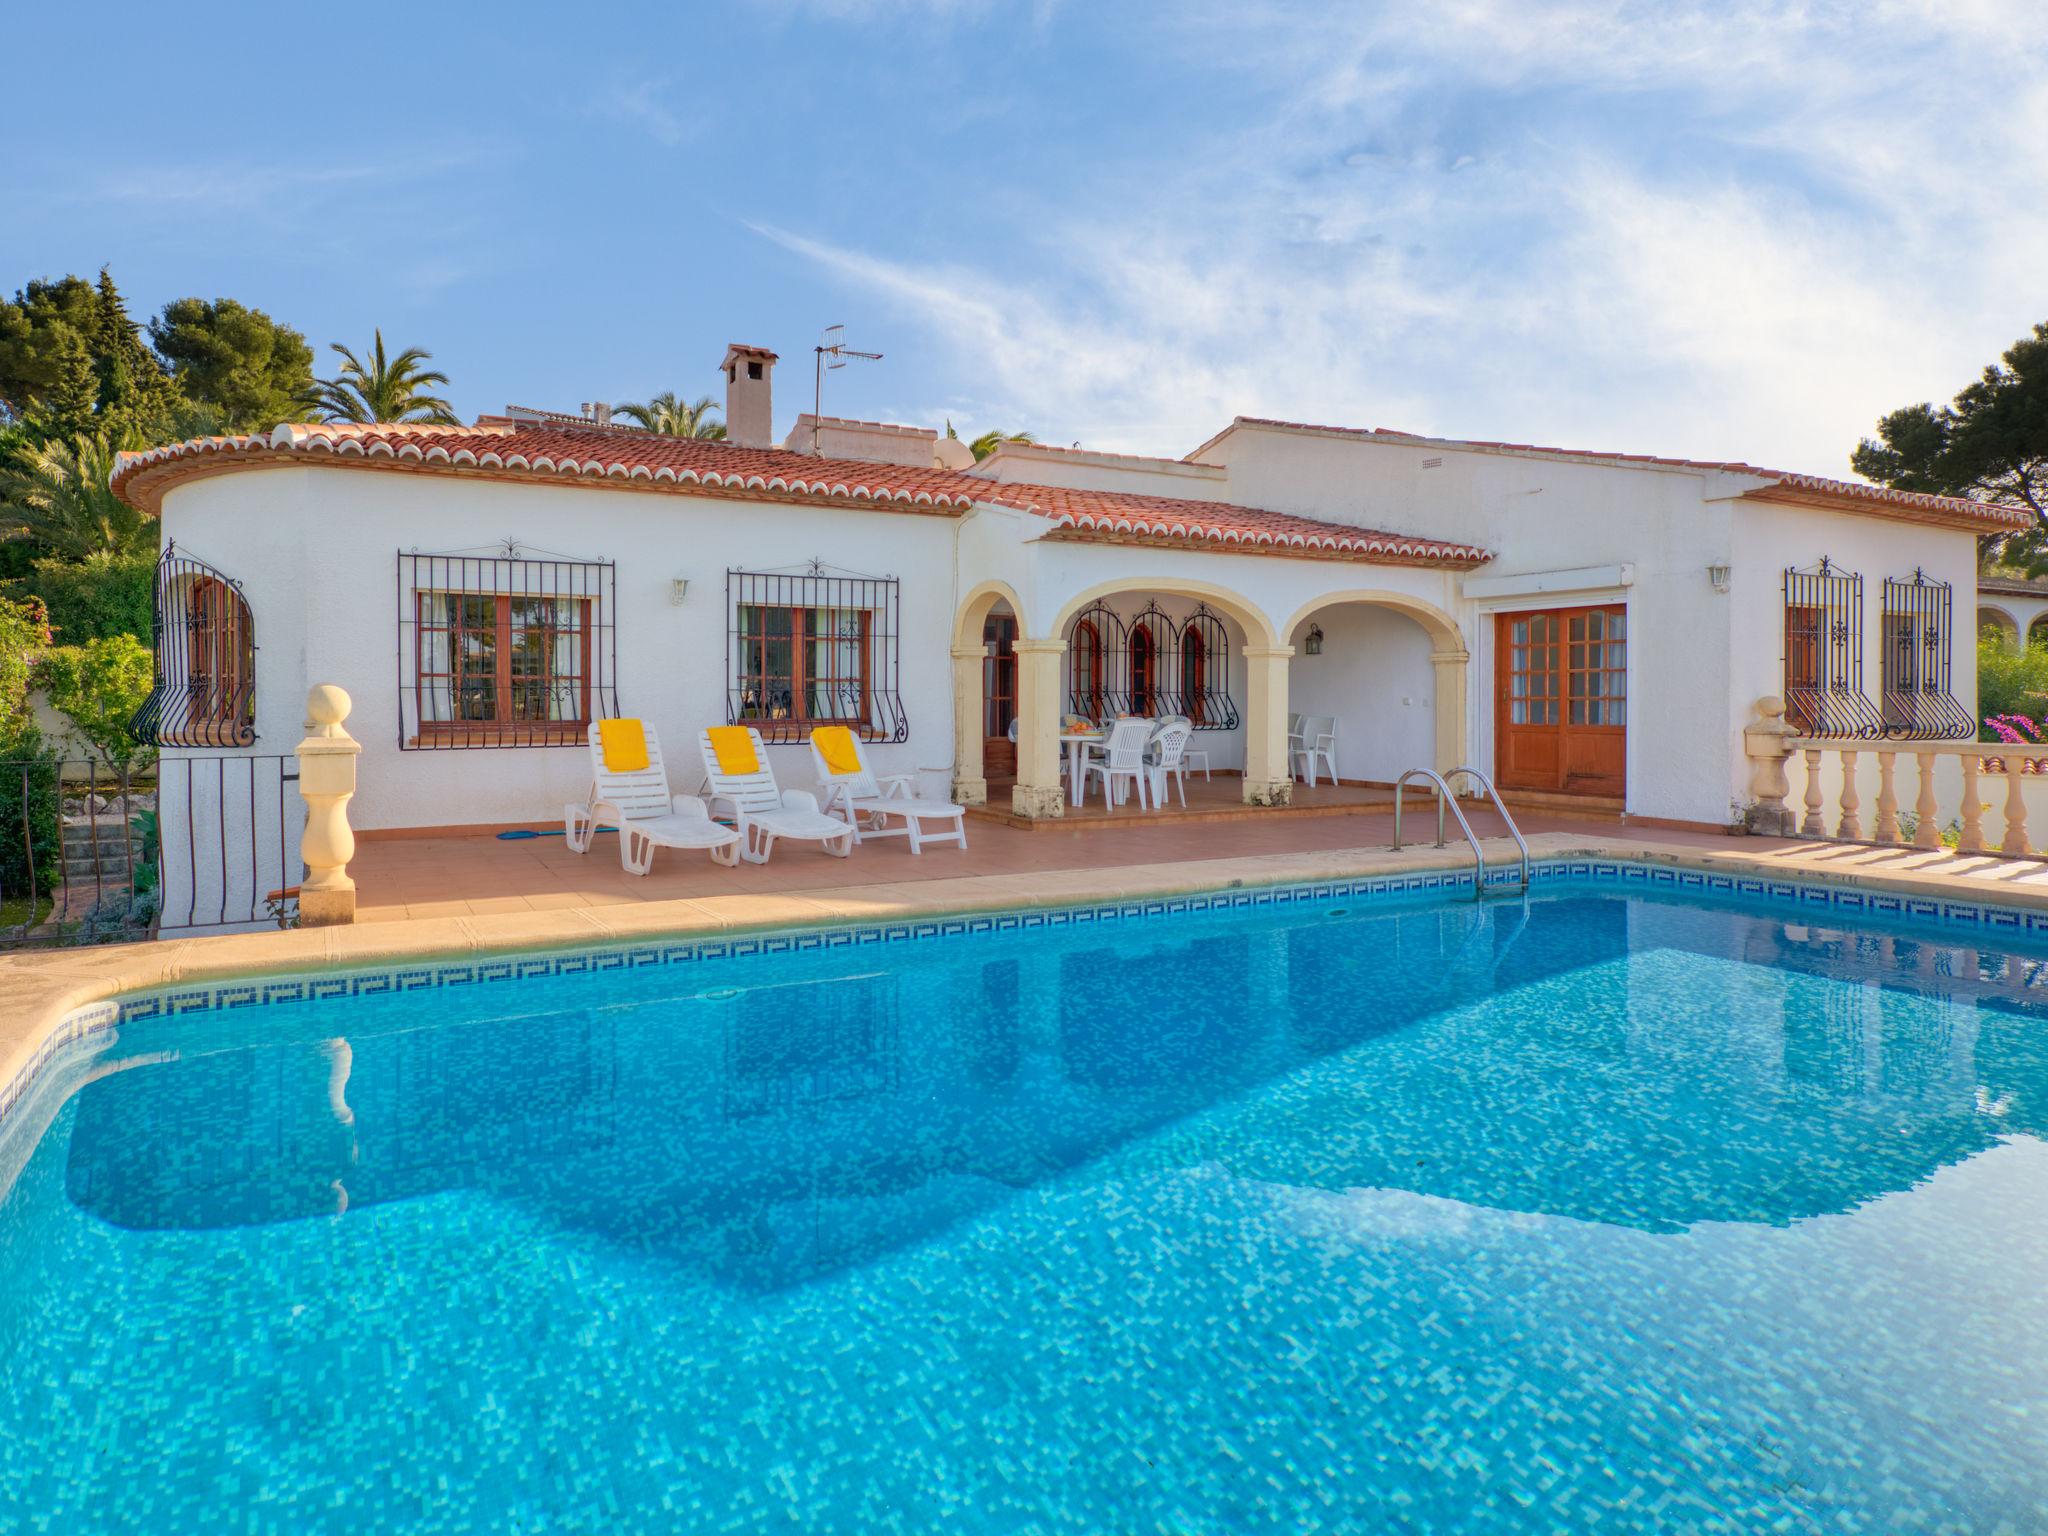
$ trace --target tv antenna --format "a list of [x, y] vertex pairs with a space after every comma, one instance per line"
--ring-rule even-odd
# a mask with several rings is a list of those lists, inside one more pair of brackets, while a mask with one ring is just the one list
[[848, 360], [882, 360], [883, 354], [852, 349], [844, 344], [844, 324], [835, 324], [826, 328], [816, 349], [816, 389], [814, 397], [813, 430], [813, 455], [819, 455], [819, 423], [822, 417], [822, 389], [824, 372], [844, 368]]

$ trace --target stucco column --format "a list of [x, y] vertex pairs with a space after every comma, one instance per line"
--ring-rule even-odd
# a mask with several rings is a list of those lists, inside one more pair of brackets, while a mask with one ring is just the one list
[[318, 685], [309, 692], [306, 715], [307, 736], [297, 747], [300, 792], [307, 808], [300, 853], [307, 872], [301, 883], [298, 906], [301, 927], [352, 924], [355, 914], [355, 886], [346, 869], [354, 850], [354, 839], [345, 810], [356, 786], [356, 759], [362, 748], [342, 726], [353, 705], [348, 694], [335, 685]]
[[1470, 659], [1469, 652], [1461, 650], [1433, 651], [1430, 658], [1434, 668], [1434, 769], [1446, 775], [1452, 768], [1463, 765], [1466, 752], [1467, 698]]
[[984, 651], [977, 649], [953, 649], [953, 696], [955, 724], [955, 759], [951, 789], [952, 801], [964, 805], [984, 805], [989, 798], [984, 763]]
[[1012, 814], [1033, 819], [1049, 819], [1063, 816], [1066, 802], [1059, 780], [1059, 727], [1063, 706], [1062, 665], [1067, 643], [1058, 639], [1017, 639], [1013, 645], [1017, 661], [1018, 713], [1017, 781], [1012, 793]]
[[1253, 806], [1284, 805], [1291, 802], [1292, 780], [1288, 751], [1289, 664], [1295, 653], [1293, 646], [1246, 646], [1242, 652], [1247, 670], [1246, 761], [1242, 801]]

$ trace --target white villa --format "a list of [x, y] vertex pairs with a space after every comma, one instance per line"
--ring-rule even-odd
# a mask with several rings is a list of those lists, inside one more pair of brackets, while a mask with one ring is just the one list
[[1918, 738], [1973, 736], [1976, 539], [2014, 524], [2006, 509], [1754, 467], [1239, 418], [1179, 459], [1007, 444], [984, 462], [928, 429], [804, 416], [774, 442], [771, 350], [735, 344], [724, 358], [729, 442], [683, 440], [518, 408], [460, 427], [285, 425], [268, 434], [183, 442], [123, 458], [114, 488], [162, 523], [157, 692], [146, 716], [169, 759], [290, 753], [310, 684], [347, 688], [362, 752], [351, 819], [358, 829], [478, 829], [545, 824], [585, 788], [587, 722], [623, 713], [652, 721], [681, 761], [700, 726], [750, 722], [762, 731], [784, 784], [807, 786], [812, 725], [851, 723], [882, 770], [921, 774], [930, 792], [1047, 819], [1068, 811], [1059, 776], [1062, 717], [1185, 713], [1216, 772], [1240, 774], [1245, 803], [1281, 804], [1292, 794], [1289, 716], [1330, 716], [1342, 781], [1385, 785], [1412, 767], [1479, 766], [1513, 799], [1593, 807], [1641, 822], [1724, 828], [1741, 821], [1750, 794], [1742, 734], [1760, 695], [1782, 694], [1803, 734]]

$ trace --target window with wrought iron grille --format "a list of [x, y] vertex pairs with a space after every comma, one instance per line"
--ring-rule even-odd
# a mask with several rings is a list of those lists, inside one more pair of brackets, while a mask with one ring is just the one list
[[130, 722], [130, 732], [138, 742], [160, 746], [243, 747], [254, 743], [254, 618], [237, 582], [210, 565], [179, 552], [175, 542], [166, 548], [156, 568], [153, 620], [154, 679], [151, 692]]
[[1197, 730], [1231, 730], [1241, 722], [1231, 689], [1230, 640], [1221, 619], [1200, 603], [1185, 620], [1176, 620], [1153, 601], [1128, 621], [1101, 602], [1079, 613], [1067, 628], [1067, 709], [1094, 721], [1125, 714], [1150, 717], [1173, 714], [1184, 715]]
[[615, 564], [547, 555], [510, 543], [494, 553], [398, 554], [400, 747], [407, 750], [575, 746], [584, 743], [591, 720], [615, 715]]
[[1810, 736], [1873, 738], [1884, 734], [1884, 722], [1863, 691], [1863, 580], [1860, 573], [1843, 573], [1824, 557], [1812, 570], [1787, 569], [1784, 575], [1784, 693], [1787, 722], [1799, 733]]
[[1885, 734], [1906, 739], [1962, 739], [1976, 735], [1975, 720], [1950, 693], [1952, 589], [1949, 583], [1929, 581], [1917, 568], [1910, 580], [1886, 579], [1883, 588], [1883, 634], [1881, 656], [1881, 701]]
[[875, 743], [907, 740], [909, 723], [897, 689], [900, 672], [900, 583], [896, 578], [840, 573], [816, 561], [797, 571], [728, 571], [728, 722], [754, 726], [767, 742], [801, 742], [816, 725], [845, 725]]

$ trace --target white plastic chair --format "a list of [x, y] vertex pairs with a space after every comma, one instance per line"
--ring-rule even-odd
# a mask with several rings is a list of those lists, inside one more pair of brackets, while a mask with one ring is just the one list
[[[1183, 749], [1182, 760], [1189, 771], [1200, 770], [1206, 782], [1210, 780], [1209, 754], [1206, 748], [1196, 748], [1191, 743]], [[1191, 736], [1194, 728], [1191, 719], [1184, 715], [1175, 715], [1162, 718], [1160, 725], [1176, 721], [1188, 726]], [[1182, 792], [1184, 798], [1184, 786]]]
[[650, 871], [656, 847], [708, 851], [714, 862], [731, 868], [739, 861], [740, 834], [711, 820], [704, 802], [695, 795], [670, 795], [657, 731], [642, 722], [647, 761], [645, 768], [620, 773], [606, 767], [599, 722], [592, 722], [587, 733], [592, 766], [592, 784], [585, 803], [564, 805], [564, 829], [566, 846], [579, 854], [588, 852], [597, 827], [609, 825], [618, 828], [621, 864], [629, 874], [644, 875]]
[[755, 766], [751, 772], [727, 773], [721, 766], [709, 729], [701, 730], [698, 739], [713, 813], [726, 806], [742, 839], [741, 856], [749, 862], [767, 863], [777, 838], [819, 842], [827, 854], [843, 858], [850, 854], [856, 834], [843, 820], [822, 814], [816, 796], [800, 790], [783, 790], [777, 785], [758, 731], [746, 727]]
[[1100, 755], [1085, 759], [1082, 797], [1085, 802], [1088, 785], [1099, 777], [1103, 784], [1106, 808], [1116, 803], [1115, 787], [1119, 781], [1128, 780], [1135, 789], [1140, 809], [1145, 809], [1148, 798], [1148, 776], [1144, 753], [1154, 725], [1148, 718], [1115, 720], [1105, 744], [1093, 750]]
[[1300, 765], [1309, 787], [1315, 787], [1318, 759], [1326, 767], [1328, 780], [1334, 785], [1338, 778], [1335, 760], [1337, 737], [1337, 720], [1332, 716], [1302, 716], [1300, 720], [1299, 738], [1292, 738], [1291, 755]]
[[[875, 776], [869, 767], [859, 738], [848, 731], [847, 738], [858, 766], [853, 773], [835, 773], [819, 745], [819, 730], [810, 735], [811, 752], [821, 786], [825, 788], [824, 810], [842, 816], [853, 830], [856, 843], [867, 837], [907, 837], [912, 855], [918, 855], [926, 843], [953, 843], [965, 850], [964, 808], [954, 803], [916, 796], [913, 774]], [[921, 821], [949, 822], [951, 828], [934, 833], [923, 832]], [[901, 825], [888, 825], [891, 818]]]
[[1192, 726], [1185, 718], [1175, 717], [1162, 722], [1154, 732], [1149, 747], [1153, 770], [1160, 777], [1154, 789], [1158, 803], [1162, 808], [1165, 801], [1164, 784], [1169, 777], [1176, 783], [1182, 808], [1186, 808], [1185, 777], [1188, 770], [1187, 748], [1192, 735]]

